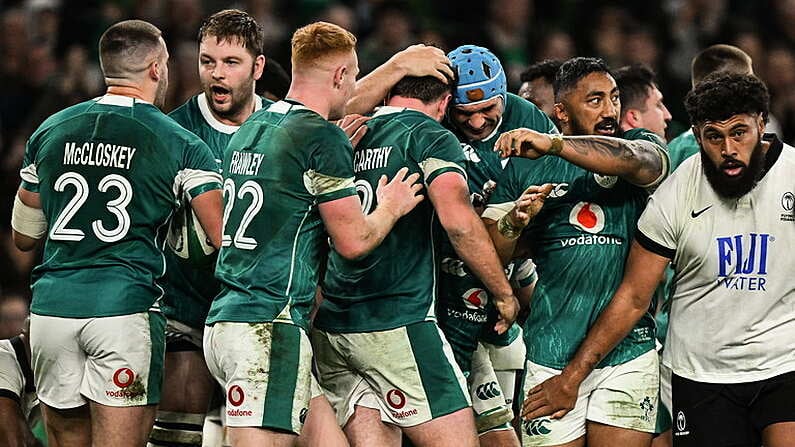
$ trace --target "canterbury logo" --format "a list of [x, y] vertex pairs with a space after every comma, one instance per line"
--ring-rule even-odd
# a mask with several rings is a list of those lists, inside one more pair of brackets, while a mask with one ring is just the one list
[[543, 419], [536, 419], [528, 421], [523, 421], [523, 427], [526, 433], [531, 436], [538, 436], [550, 434], [551, 430], [543, 425], [550, 422], [550, 420], [546, 418]]
[[500, 396], [501, 394], [500, 390], [496, 382], [492, 381], [492, 382], [482, 384], [477, 387], [476, 392], [477, 397], [482, 400], [486, 400]]

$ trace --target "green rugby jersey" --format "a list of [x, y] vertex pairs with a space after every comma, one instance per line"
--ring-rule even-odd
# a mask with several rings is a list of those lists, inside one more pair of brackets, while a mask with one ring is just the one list
[[223, 165], [225, 203], [223, 241], [218, 257], [216, 276], [221, 282], [222, 290], [212, 303], [207, 320], [208, 326], [221, 321], [241, 322], [287, 322], [308, 329], [308, 316], [319, 280], [319, 269], [328, 243], [317, 204], [357, 194], [353, 177], [352, 147], [343, 131], [303, 105], [290, 101], [280, 101], [252, 115], [233, 136], [225, 150]]
[[[622, 280], [625, 263], [638, 219], [646, 204], [647, 191], [613, 176], [601, 176], [585, 170], [559, 157], [549, 156], [535, 160], [511, 158], [483, 216], [494, 218], [503, 214], [528, 186], [552, 183], [557, 186], [546, 200], [543, 208], [527, 228], [533, 235], [532, 246], [538, 274], [531, 312], [523, 327], [528, 360], [551, 368], [562, 369], [567, 365], [598, 316], [607, 305]], [[625, 363], [654, 348], [654, 320], [648, 311], [628, 335], [604, 358], [599, 367]], [[644, 139], [655, 142], [664, 153], [665, 143], [646, 129], [633, 129], [623, 135], [626, 140]]]
[[48, 228], [42, 263], [34, 269], [32, 276], [32, 312], [42, 315], [80, 318], [121, 315], [142, 312], [156, 305], [163, 293], [157, 282], [166, 269], [161, 244], [167, 220], [184, 199], [188, 201], [205, 191], [221, 188], [217, 164], [206, 144], [165, 115], [154, 105], [124, 96], [107, 95], [68, 108], [49, 117], [29, 139], [21, 172], [23, 189], [39, 193]]
[[699, 145], [691, 129], [689, 129], [672, 140], [668, 144], [668, 148], [670, 159], [672, 172], [686, 159], [695, 154], [699, 153], [700, 149]]
[[504, 164], [498, 153], [494, 152], [494, 145], [501, 134], [508, 131], [520, 128], [528, 128], [544, 133], [559, 133], [555, 125], [547, 115], [532, 103], [516, 95], [508, 93], [505, 109], [500, 122], [494, 132], [482, 140], [468, 140], [449, 120], [444, 124], [455, 133], [461, 144], [467, 160], [467, 171], [470, 188], [475, 204], [480, 200], [488, 200], [488, 196], [483, 195], [484, 189], [488, 193], [493, 187], [492, 182], [499, 178]]
[[[217, 251], [207, 255], [203, 252], [196, 253], [188, 250], [180, 255], [168, 247], [164, 250], [167, 266], [167, 272], [162, 281], [164, 292], [162, 311], [167, 318], [175, 320], [194, 328], [200, 328], [204, 325], [211, 302], [220, 290], [220, 285], [214, 277], [215, 264]], [[233, 134], [238, 130], [239, 126], [228, 125], [218, 121], [212, 113], [205, 95], [202, 93], [191, 98], [184, 104], [170, 113], [169, 116], [203, 140], [210, 148], [218, 164], [222, 162], [224, 150]], [[192, 230], [192, 214], [189, 207], [181, 207], [172, 219], [170, 231], [187, 234]], [[255, 95], [255, 112], [271, 104], [268, 100]], [[177, 244], [186, 244], [184, 240]]]
[[[436, 255], [437, 245], [433, 239], [434, 212], [432, 203], [426, 198], [408, 214], [400, 219], [379, 247], [360, 259], [350, 262], [332, 251], [323, 285], [324, 298], [313, 323], [319, 329], [330, 332], [366, 332], [387, 330], [422, 321], [435, 319]], [[392, 107], [382, 107], [367, 124], [369, 130], [355, 150], [353, 163], [357, 190], [361, 195], [364, 213], [370, 213], [377, 205], [375, 194], [379, 179], [383, 174], [392, 179], [401, 167], [409, 167], [409, 173], [419, 173], [427, 188], [440, 174], [453, 171], [464, 175], [464, 156], [454, 135], [433, 119], [418, 111]]]
[[[519, 333], [518, 327], [499, 335], [495, 334], [493, 327], [481, 327], [488, 321], [496, 321], [497, 313], [485, 287], [461, 262], [445, 234], [442, 235], [441, 258], [443, 262], [439, 277], [439, 291], [440, 323], [448, 338], [455, 338], [465, 345], [474, 346], [478, 337], [490, 343], [505, 346], [513, 342]], [[469, 141], [461, 132], [456, 132], [465, 154], [468, 183], [473, 204], [477, 209], [485, 205], [499, 178], [507, 161], [492, 149], [501, 133], [520, 128], [528, 128], [545, 133], [558, 133], [557, 129], [548, 116], [532, 103], [509, 93], [502, 119], [494, 133], [479, 141]], [[506, 272], [510, 278], [512, 264]], [[454, 128], [449, 121], [448, 126]]]

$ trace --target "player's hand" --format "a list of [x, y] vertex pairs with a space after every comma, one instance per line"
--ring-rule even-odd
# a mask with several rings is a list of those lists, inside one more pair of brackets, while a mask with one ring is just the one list
[[454, 74], [450, 65], [450, 61], [442, 50], [433, 46], [427, 46], [423, 44], [419, 44], [410, 46], [403, 50], [395, 54], [392, 58], [393, 63], [408, 76], [420, 77], [425, 76], [432, 76], [440, 80], [445, 83], [450, 79], [454, 79]]
[[372, 118], [358, 114], [349, 114], [336, 122], [336, 125], [342, 129], [348, 137], [352, 147], [356, 147], [366, 133], [368, 129], [365, 123]]
[[545, 416], [550, 416], [554, 419], [562, 418], [566, 414], [574, 408], [577, 400], [580, 383], [563, 373], [563, 374], [552, 377], [531, 389], [523, 402], [521, 415], [523, 419], [529, 420]]
[[520, 198], [515, 202], [515, 206], [511, 211], [509, 216], [510, 222], [514, 227], [525, 228], [529, 223], [541, 210], [545, 200], [553, 188], [553, 184], [545, 184], [541, 186], [532, 185], [525, 190]]
[[423, 189], [422, 183], [418, 181], [420, 177], [419, 173], [415, 173], [407, 176], [409, 169], [404, 167], [399, 170], [391, 181], [387, 182], [387, 178], [384, 174], [380, 177], [376, 193], [379, 208], [383, 207], [392, 212], [395, 217], [399, 218], [410, 212], [415, 206], [423, 200], [424, 196], [418, 193]]
[[536, 159], [546, 154], [550, 149], [552, 145], [552, 140], [550, 135], [542, 133], [526, 128], [519, 128], [501, 134], [494, 146], [494, 151], [499, 152], [501, 157], [517, 156], [532, 159]]
[[512, 293], [509, 296], [501, 298], [494, 297], [494, 303], [499, 315], [499, 317], [494, 329], [499, 334], [503, 334], [511, 327], [517, 316], [519, 311], [519, 303], [516, 297]]

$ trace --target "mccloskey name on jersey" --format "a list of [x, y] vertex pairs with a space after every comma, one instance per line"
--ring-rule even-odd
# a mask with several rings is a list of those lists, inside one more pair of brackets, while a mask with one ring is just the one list
[[136, 148], [132, 147], [108, 143], [85, 142], [81, 143], [71, 142], [66, 142], [65, 146], [63, 162], [64, 165], [84, 165], [89, 166], [112, 167], [130, 170], [132, 159], [137, 150]]
[[393, 146], [387, 146], [385, 147], [360, 149], [355, 151], [354, 156], [354, 172], [358, 172], [373, 169], [383, 168], [387, 166], [389, 156]]
[[233, 174], [253, 176], [257, 175], [264, 157], [264, 154], [260, 153], [233, 151], [230, 163], [229, 172]]

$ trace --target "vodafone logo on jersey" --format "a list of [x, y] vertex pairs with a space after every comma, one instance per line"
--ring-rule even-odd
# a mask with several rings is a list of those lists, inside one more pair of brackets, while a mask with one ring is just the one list
[[229, 403], [233, 406], [240, 406], [245, 399], [245, 395], [242, 389], [239, 385], [232, 385], [228, 391], [227, 396]]
[[125, 388], [132, 384], [135, 379], [135, 375], [133, 371], [129, 368], [121, 368], [116, 370], [113, 376], [113, 381], [116, 386], [120, 388]]
[[605, 215], [603, 209], [598, 205], [594, 203], [584, 202], [578, 202], [573, 208], [570, 214], [569, 220], [571, 224], [580, 230], [594, 234], [598, 233], [604, 229], [605, 223]]
[[474, 310], [483, 310], [488, 302], [488, 295], [486, 291], [482, 289], [478, 288], [471, 288], [463, 294], [464, 303], [467, 308]]
[[393, 389], [387, 392], [386, 397], [387, 404], [392, 408], [396, 410], [400, 410], [405, 406], [406, 402], [406, 398], [405, 394], [401, 391], [397, 389]]
[[[245, 401], [245, 394], [242, 388], [238, 385], [233, 385], [228, 389], [227, 396], [227, 400], [231, 406], [238, 407]], [[253, 414], [252, 410], [247, 410], [236, 408], [227, 408], [226, 414], [231, 417], [248, 416], [252, 416]]]

